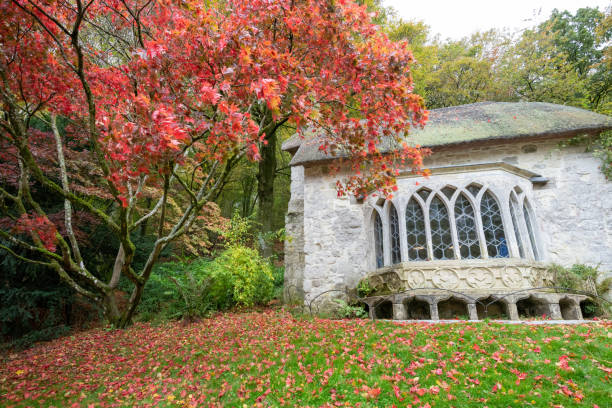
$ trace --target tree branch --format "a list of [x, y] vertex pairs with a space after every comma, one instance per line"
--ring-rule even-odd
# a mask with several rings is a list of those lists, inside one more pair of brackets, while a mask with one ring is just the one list
[[[70, 200], [64, 198], [64, 221], [67, 233], [75, 260], [80, 267], [84, 268], [83, 260], [80, 251], [79, 245], [73, 230], [72, 221], [72, 208]], [[62, 142], [57, 125], [57, 118], [55, 114], [52, 114], [50, 120], [52, 130], [56, 144], [60, 174], [63, 189], [65, 192], [69, 192], [69, 186], [64, 155]]]
[[22, 256], [18, 254], [8, 247], [4, 245], [0, 244], [0, 249], [2, 249], [7, 252], [14, 257], [22, 261], [30, 263], [35, 264], [51, 267], [52, 265], [51, 263], [40, 261], [30, 259]]

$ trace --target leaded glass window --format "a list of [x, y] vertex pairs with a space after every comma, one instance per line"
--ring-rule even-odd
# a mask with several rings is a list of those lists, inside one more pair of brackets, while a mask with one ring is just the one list
[[425, 229], [425, 220], [423, 211], [421, 207], [415, 199], [411, 198], [407, 205], [405, 214], [408, 255], [408, 260], [413, 261], [418, 261], [427, 260], [427, 241]]
[[534, 257], [537, 261], [539, 258], [539, 254], [537, 248], [534, 230], [534, 226], [532, 223], [532, 218], [529, 209], [524, 202], [523, 207], [523, 212], [525, 219], [527, 229]]
[[520, 256], [521, 258], [525, 258], [525, 251], [523, 246], [522, 239], [520, 232], [520, 228], [518, 222], [519, 218], [518, 217], [518, 205], [514, 196], [511, 196], [510, 203], [510, 212], [514, 231], [516, 238]]
[[456, 189], [452, 186], [446, 186], [441, 190], [449, 200], [451, 199]]
[[432, 247], [434, 259], [453, 259], [454, 257], [450, 223], [447, 209], [444, 204], [438, 196], [435, 196], [430, 205], [430, 211], [429, 215], [431, 228], [432, 243]]
[[399, 218], [395, 208], [391, 203], [390, 208], [390, 222], [391, 244], [391, 252], [392, 264], [396, 264], [401, 262], [400, 236], [399, 223]]
[[479, 185], [475, 183], [471, 183], [467, 188], [468, 191], [475, 197], [476, 197], [482, 186]]
[[481, 203], [481, 214], [484, 233], [488, 256], [492, 258], [505, 258], [509, 257], [509, 253], [502, 220], [501, 212], [497, 202], [493, 196], [488, 191], [482, 196]]
[[481, 253], [477, 230], [476, 227], [474, 210], [468, 199], [461, 193], [457, 198], [455, 205], [455, 218], [457, 231], [457, 235], [460, 254], [462, 259], [473, 259], [481, 257]]
[[380, 268], [384, 266], [384, 258], [383, 235], [383, 226], [382, 221], [378, 213], [374, 211], [374, 237], [375, 245], [376, 267]]
[[417, 194], [424, 200], [422, 201], [426, 201], [429, 196], [431, 192], [432, 191], [426, 188], [421, 188], [421, 189], [417, 191]]

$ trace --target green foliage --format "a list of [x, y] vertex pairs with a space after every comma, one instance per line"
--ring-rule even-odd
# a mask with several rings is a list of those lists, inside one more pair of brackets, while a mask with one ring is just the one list
[[[256, 217], [260, 219], [259, 215], [258, 182], [259, 164], [243, 158], [233, 171], [234, 176], [230, 179], [216, 201], [221, 209], [222, 215], [232, 219], [237, 211], [241, 217]], [[284, 226], [284, 219], [290, 197], [290, 174], [289, 163], [292, 156], [288, 153], [276, 148], [276, 171], [272, 173], [274, 178], [273, 187], [273, 208], [268, 210], [264, 215], [270, 219], [270, 231], [276, 230]], [[281, 143], [295, 133], [295, 129], [290, 126], [282, 125], [271, 135], [266, 135], [269, 144], [274, 144], [280, 148]], [[253, 225], [253, 230], [268, 232], [263, 230], [262, 225]], [[261, 160], [268, 160], [272, 157], [266, 156]]]
[[336, 315], [340, 318], [367, 318], [368, 314], [365, 309], [362, 305], [350, 305], [345, 301], [341, 299], [336, 299], [333, 301], [339, 305], [336, 311]]
[[173, 319], [196, 320], [214, 311], [225, 310], [235, 306], [244, 306], [265, 305], [270, 301], [282, 285], [283, 268], [274, 268], [253, 249], [237, 245], [233, 245], [214, 260], [198, 260], [191, 262], [169, 262], [158, 265], [147, 283], [142, 300], [138, 307], [138, 319], [147, 321]]
[[257, 251], [245, 245], [253, 241], [253, 222], [248, 218], [240, 216], [236, 211], [231, 220], [230, 228], [224, 234], [228, 248], [211, 263], [212, 273], [211, 272], [212, 282], [210, 290], [213, 298], [222, 306], [227, 302], [241, 306], [252, 306], [258, 304], [262, 305], [267, 303], [272, 297], [274, 293], [275, 280], [272, 268], [268, 260], [263, 259]]
[[369, 9], [379, 13], [377, 21], [394, 41], [407, 40], [418, 62], [412, 71], [415, 81], [415, 91], [425, 97], [427, 108], [436, 108], [483, 101], [536, 101], [566, 104], [605, 113], [612, 112], [612, 48], [609, 43], [612, 36], [612, 14], [609, 10], [604, 13], [596, 8], [580, 8], [573, 14], [567, 11], [554, 10], [548, 19], [540, 24], [517, 33], [508, 33], [497, 30], [476, 33], [470, 37], [455, 41], [441, 41], [436, 37], [432, 37], [428, 27], [421, 22], [403, 21], [392, 8], [384, 7], [381, 1], [363, 0]]
[[[574, 264], [570, 269], [557, 264], [553, 264], [548, 269], [552, 276], [554, 286], [581, 291], [591, 292], [595, 295], [601, 296], [609, 292], [612, 287], [612, 278], [608, 278], [602, 279], [602, 273], [598, 268], [582, 264]], [[609, 312], [609, 304], [599, 298], [594, 298], [592, 304], [586, 304], [588, 314], [607, 315]]]
[[605, 176], [607, 180], [612, 180], [612, 131], [608, 131], [600, 134], [599, 138], [596, 141], [592, 150], [594, 156], [599, 158], [602, 163], [600, 168], [602, 172]]
[[210, 279], [206, 277], [198, 281], [190, 271], [186, 269], [183, 279], [179, 280], [178, 278], [172, 277], [169, 278], [175, 285], [184, 302], [184, 307], [182, 315], [183, 320], [192, 321], [205, 316], [210, 307], [210, 303], [206, 296], [206, 292], [210, 283]]
[[577, 290], [587, 290], [585, 287], [585, 282], [589, 281], [596, 282], [600, 272], [598, 268], [580, 264], [575, 264], [570, 268], [566, 268], [558, 264], [554, 264], [549, 267], [549, 270], [552, 274], [554, 285], [560, 287]]
[[252, 240], [253, 232], [252, 234], [253, 224], [250, 218], [241, 216], [236, 210], [233, 215], [230, 222], [230, 228], [223, 233], [226, 243], [228, 247], [245, 245]]
[[192, 320], [206, 315], [210, 310], [214, 309], [206, 289], [209, 287], [210, 261], [206, 260], [197, 260], [190, 263], [186, 262], [169, 262], [157, 265], [145, 287], [143, 298], [137, 309], [138, 319], [147, 321], [152, 320], [181, 319]]
[[278, 266], [272, 265], [272, 272], [273, 278], [274, 292], [273, 299], [281, 299], [282, 297], [284, 286], [284, 266]]
[[287, 238], [285, 228], [281, 228], [276, 230], [263, 233], [262, 236], [263, 240], [264, 240], [266, 245], [272, 245], [276, 242], [284, 242]]
[[603, 37], [599, 38], [596, 33], [596, 29], [603, 19], [603, 13], [594, 8], [582, 8], [577, 10], [575, 16], [566, 11], [553, 10], [549, 22], [545, 27], [558, 34], [555, 42], [559, 48], [565, 51], [569, 57], [569, 60], [579, 72], [584, 73], [596, 62], [601, 58], [602, 52], [600, 46], [602, 41], [610, 40], [610, 32], [606, 33]]
[[372, 288], [368, 279], [362, 279], [364, 280], [360, 281], [357, 287], [357, 292], [360, 297], [366, 297], [370, 295], [373, 291], [373, 288]]
[[[43, 266], [22, 262], [0, 250], [0, 349], [7, 348], [27, 348], [35, 342], [49, 340], [66, 334], [70, 329], [72, 325], [78, 325], [98, 315], [95, 310], [86, 310], [81, 303], [75, 307], [76, 297], [73, 291], [59, 279], [57, 275]], [[10, 243], [1, 241], [5, 245], [10, 247]], [[20, 252], [19, 247], [13, 249]]]
[[275, 268], [255, 250], [246, 246], [253, 241], [253, 222], [247, 217], [242, 217], [236, 212], [231, 220], [230, 226], [223, 234], [227, 248], [213, 260], [200, 259], [193, 261], [169, 262], [156, 266], [152, 275], [146, 286], [143, 298], [138, 308], [139, 318], [143, 320], [164, 319], [175, 319], [196, 320], [213, 311], [230, 309], [235, 306], [248, 307], [267, 304], [276, 294], [280, 294], [283, 282], [283, 268]]
[[271, 299], [274, 293], [274, 277], [271, 265], [266, 260], [262, 258], [256, 250], [242, 246], [235, 245], [230, 247], [211, 263], [211, 276], [212, 282], [210, 290], [212, 298], [221, 301], [227, 299], [231, 293], [232, 302], [240, 306], [264, 305]]

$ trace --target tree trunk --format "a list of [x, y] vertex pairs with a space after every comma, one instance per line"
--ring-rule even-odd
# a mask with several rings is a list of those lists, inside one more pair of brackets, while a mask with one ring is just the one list
[[[276, 154], [276, 132], [266, 135], [267, 144], [261, 146], [260, 150], [261, 158], [258, 164], [258, 172], [257, 176], [258, 188], [258, 218], [261, 225], [261, 233], [264, 235], [273, 230], [274, 183], [276, 174], [277, 163]], [[262, 250], [262, 256], [267, 257], [272, 255], [272, 246], [264, 242]]]
[[121, 315], [120, 313], [116, 296], [118, 291], [114, 289], [107, 293], [104, 299], [104, 312], [106, 320], [114, 326], [118, 328], [120, 327], [120, 319]]
[[120, 328], [125, 328], [131, 325], [133, 316], [135, 312], [137, 306], [140, 302], [144, 289], [144, 285], [137, 285], [133, 291], [126, 309], [120, 318], [118, 326]]

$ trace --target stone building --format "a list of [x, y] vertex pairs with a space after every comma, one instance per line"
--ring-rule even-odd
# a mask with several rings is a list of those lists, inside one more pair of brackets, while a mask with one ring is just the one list
[[519, 318], [517, 313], [546, 314], [555, 318], [581, 318], [579, 305], [584, 296], [560, 294], [537, 288], [548, 286], [546, 266], [554, 262], [568, 267], [575, 263], [598, 265], [602, 271], [612, 271], [612, 183], [606, 180], [600, 169], [601, 162], [581, 145], [561, 147], [561, 143], [577, 136], [594, 136], [612, 127], [612, 118], [577, 108], [544, 103], [494, 103], [486, 102], [432, 110], [426, 128], [412, 131], [406, 140], [416, 145], [430, 147], [434, 153], [425, 160], [425, 167], [432, 171], [429, 177], [416, 176], [407, 171], [398, 178], [398, 191], [390, 201], [373, 195], [361, 201], [351, 197], [337, 198], [334, 181], [343, 174], [330, 175], [326, 167], [333, 158], [319, 151], [315, 137], [303, 139], [295, 136], [283, 143], [283, 149], [291, 153], [291, 198], [286, 219], [285, 295], [309, 305], [316, 299], [318, 306], [355, 288], [362, 279], [385, 296], [368, 298], [370, 313], [379, 317], [436, 319], [461, 315], [477, 318], [494, 311], [513, 319]]

